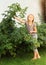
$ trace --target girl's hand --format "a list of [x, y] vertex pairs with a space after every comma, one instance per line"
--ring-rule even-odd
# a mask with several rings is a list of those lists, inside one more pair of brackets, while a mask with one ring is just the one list
[[31, 35], [33, 32], [34, 31], [30, 31]]
[[12, 17], [15, 19], [16, 19], [16, 16]]
[[30, 31], [31, 35], [33, 33], [38, 33], [35, 31]]
[[15, 19], [15, 15], [13, 18]]

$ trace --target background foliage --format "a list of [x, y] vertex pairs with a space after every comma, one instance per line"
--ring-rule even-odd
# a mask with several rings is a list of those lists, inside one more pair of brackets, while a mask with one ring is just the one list
[[[38, 42], [36, 43], [37, 42], [33, 39], [32, 38], [30, 34], [28, 32], [25, 25], [23, 25], [19, 23], [17, 24], [19, 24], [23, 27], [18, 27], [20, 28], [16, 27], [15, 23], [16, 25], [16, 22], [13, 18], [14, 15], [18, 16], [22, 18], [24, 18], [26, 13], [27, 8], [26, 6], [23, 10], [20, 5], [21, 4], [16, 3], [14, 4], [13, 4], [10, 6], [7, 7], [10, 8], [1, 15], [4, 15], [4, 19], [3, 17], [1, 24], [0, 22], [0, 57], [3, 53], [3, 55], [8, 55], [8, 54], [15, 57], [17, 53], [20, 53], [30, 51], [31, 48], [32, 50], [33, 45], [37, 46], [35, 47], [40, 47], [40, 43], [41, 45], [45, 45], [46, 43], [46, 37], [45, 39], [46, 35], [46, 31], [45, 27], [46, 29], [46, 24], [45, 23], [41, 24], [43, 25], [37, 26], [38, 30]], [[18, 12], [19, 12], [19, 15], [15, 14]], [[36, 44], [34, 44], [34, 43], [35, 43]]]
[[38, 28], [38, 39], [39, 43], [43, 46], [46, 46], [46, 23], [41, 23], [40, 27], [39, 25]]

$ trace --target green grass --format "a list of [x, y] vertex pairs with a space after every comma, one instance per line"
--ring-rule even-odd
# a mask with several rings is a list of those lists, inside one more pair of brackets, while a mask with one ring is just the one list
[[0, 65], [46, 65], [46, 48], [41, 49], [40, 47], [39, 51], [41, 56], [41, 59], [33, 60], [31, 60], [33, 56], [33, 55], [32, 51], [31, 53], [27, 53], [20, 56], [16, 56], [15, 58], [9, 57], [11, 58], [7, 57], [2, 57], [4, 58], [0, 59]]

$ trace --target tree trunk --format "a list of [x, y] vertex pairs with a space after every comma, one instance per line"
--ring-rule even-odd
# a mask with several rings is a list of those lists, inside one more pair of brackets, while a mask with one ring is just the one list
[[42, 10], [42, 14], [45, 21], [46, 21], [46, 0], [41, 0]]
[[41, 0], [41, 1], [42, 13], [44, 20], [45, 22], [46, 20], [46, 0]]

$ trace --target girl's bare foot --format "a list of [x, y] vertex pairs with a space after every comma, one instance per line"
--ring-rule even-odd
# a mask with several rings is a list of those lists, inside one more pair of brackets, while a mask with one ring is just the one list
[[39, 60], [41, 58], [38, 52], [37, 57]]
[[40, 58], [39, 54], [37, 58], [40, 59], [41, 57]]
[[42, 58], [38, 55], [37, 57], [32, 58], [32, 60], [36, 60]]
[[38, 57], [34, 57], [33, 59], [32, 57], [32, 60], [36, 60], [37, 58]]
[[34, 51], [34, 58], [33, 56], [32, 60], [40, 59], [40, 55], [39, 55], [38, 51]]

